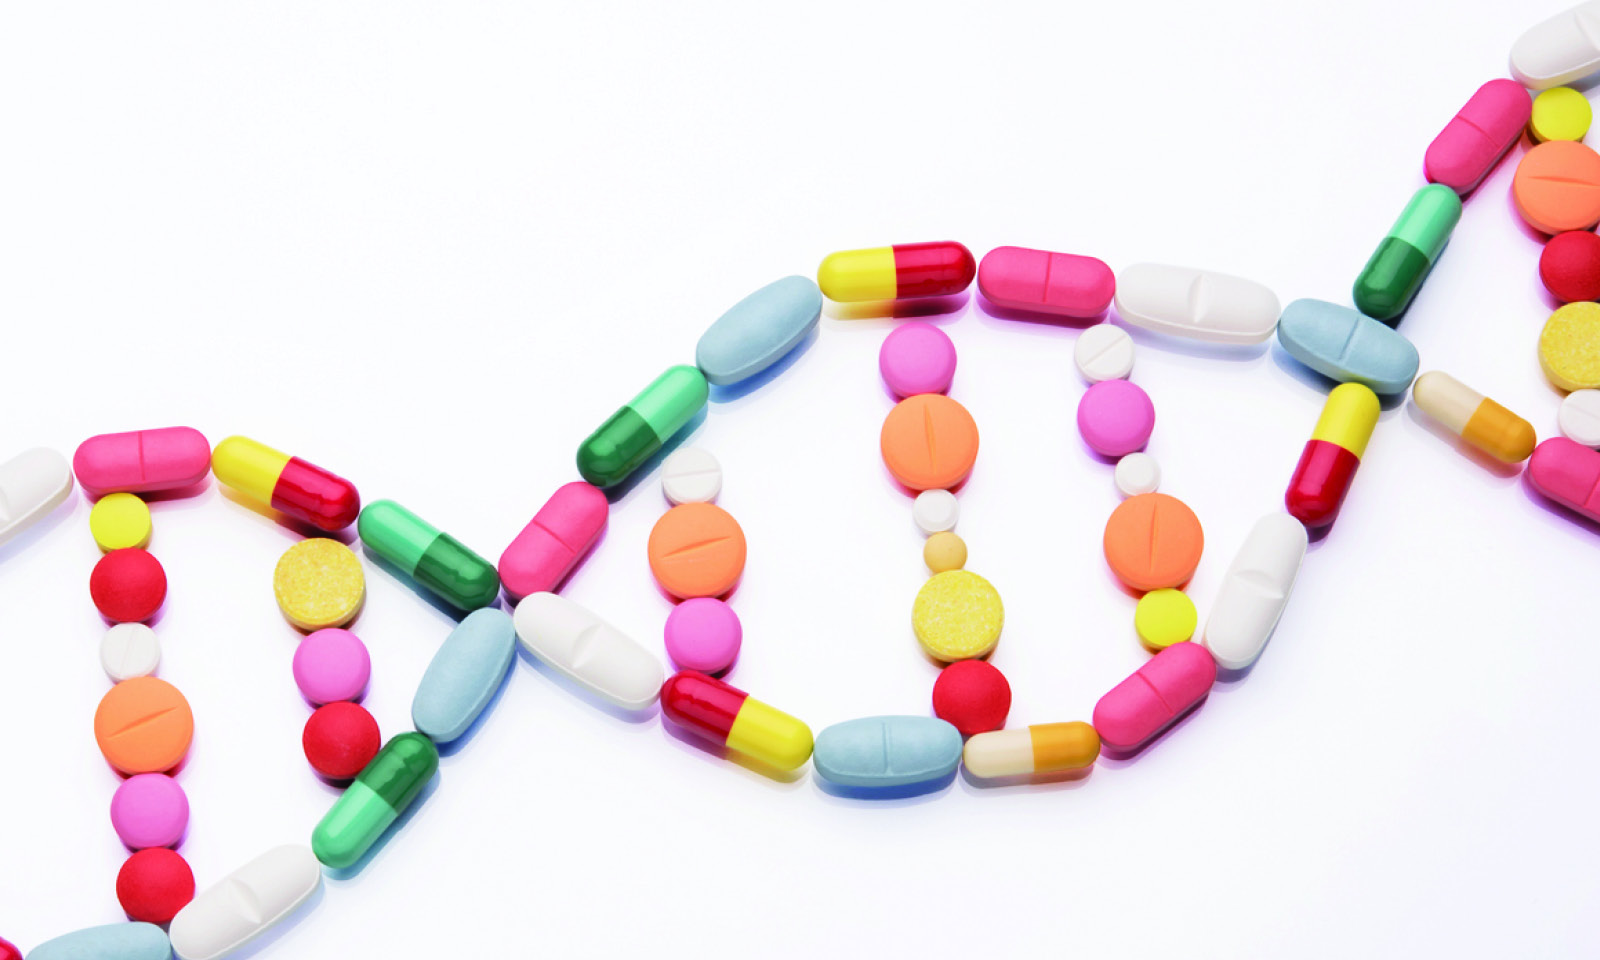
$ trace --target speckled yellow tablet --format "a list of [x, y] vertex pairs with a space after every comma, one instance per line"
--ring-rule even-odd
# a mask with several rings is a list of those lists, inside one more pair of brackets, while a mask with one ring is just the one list
[[1554, 140], [1583, 141], [1592, 121], [1592, 108], [1583, 93], [1569, 87], [1558, 87], [1540, 92], [1533, 101], [1529, 130], [1534, 140], [1542, 142]]
[[938, 660], [949, 662], [986, 656], [994, 647], [1000, 637], [1004, 617], [1001, 599], [993, 586], [982, 577], [964, 570], [950, 570], [932, 575], [919, 592], [914, 603], [912, 619], [915, 635], [927, 653]]
[[113, 550], [136, 547], [142, 548], [148, 544], [152, 529], [151, 514], [143, 500], [131, 493], [119, 492], [102, 497], [92, 509], [90, 515], [90, 530], [95, 541], [102, 551], [109, 552]]
[[317, 538], [303, 541], [291, 547], [280, 559], [274, 572], [274, 589], [277, 601], [285, 617], [298, 628], [308, 631], [341, 626], [351, 621], [361, 609], [365, 593], [364, 576], [360, 561], [346, 546], [331, 539]]
[[1140, 639], [1148, 648], [1158, 651], [1176, 643], [1190, 640], [1197, 626], [1197, 611], [1192, 601], [1179, 589], [1163, 588], [1146, 593], [1137, 603], [1135, 613], [1135, 628]]
[[1557, 386], [1568, 391], [1600, 387], [1600, 304], [1585, 301], [1567, 304], [1555, 311], [1547, 321], [1541, 334], [1538, 347], [1540, 363], [1548, 379]]
[[934, 533], [926, 540], [924, 548], [924, 559], [927, 566], [935, 573], [939, 573], [963, 568], [967, 558], [967, 548], [963, 540], [955, 533], [948, 531]]

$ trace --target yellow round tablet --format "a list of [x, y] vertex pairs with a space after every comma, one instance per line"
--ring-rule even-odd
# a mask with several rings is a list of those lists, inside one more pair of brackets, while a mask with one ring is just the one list
[[1570, 391], [1600, 387], [1600, 304], [1585, 301], [1567, 304], [1555, 311], [1547, 321], [1539, 339], [1538, 349], [1541, 366], [1549, 380], [1558, 387]]
[[100, 499], [91, 510], [89, 523], [92, 536], [102, 551], [109, 552], [113, 550], [147, 546], [152, 530], [151, 514], [144, 501], [131, 493], [119, 492], [110, 494]]
[[1533, 101], [1529, 130], [1534, 140], [1543, 142], [1552, 140], [1583, 141], [1592, 121], [1592, 108], [1583, 93], [1568, 87], [1558, 87], [1541, 92]]
[[281, 556], [274, 573], [274, 589], [277, 601], [284, 615], [294, 626], [307, 631], [343, 626], [354, 618], [362, 606], [365, 590], [363, 569], [356, 555], [342, 544], [329, 538], [307, 539], [294, 545]]
[[1177, 589], [1165, 588], [1148, 592], [1137, 603], [1135, 613], [1135, 628], [1140, 639], [1148, 648], [1158, 651], [1176, 643], [1191, 640], [1197, 625], [1197, 614], [1195, 606], [1185, 593]]
[[930, 656], [946, 662], [982, 657], [992, 651], [1000, 637], [1004, 618], [1001, 600], [995, 588], [982, 577], [964, 570], [949, 570], [930, 577], [919, 592], [914, 603], [912, 619], [916, 638]]
[[949, 531], [934, 533], [926, 540], [924, 548], [924, 560], [929, 569], [936, 573], [963, 568], [967, 558], [967, 548], [963, 540], [957, 535]]

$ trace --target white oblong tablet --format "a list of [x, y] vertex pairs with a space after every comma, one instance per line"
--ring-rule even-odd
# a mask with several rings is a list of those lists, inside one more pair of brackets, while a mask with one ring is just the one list
[[72, 490], [73, 479], [70, 467], [63, 455], [46, 448], [33, 448], [0, 465], [0, 544], [5, 542], [45, 516], [65, 499]]
[[116, 683], [154, 673], [160, 661], [160, 646], [158, 637], [152, 629], [143, 623], [120, 623], [109, 628], [103, 637], [100, 649], [101, 664], [109, 678]]
[[1210, 342], [1248, 344], [1261, 342], [1272, 336], [1281, 312], [1279, 300], [1270, 289], [1254, 281], [1219, 273], [1184, 267], [1146, 263], [1129, 266], [1117, 278], [1115, 301], [1118, 315], [1125, 321], [1164, 334]]
[[1308, 536], [1302, 523], [1286, 513], [1272, 513], [1257, 521], [1229, 566], [1205, 627], [1203, 642], [1220, 666], [1233, 670], [1244, 669], [1257, 658], [1272, 633], [1289, 598], [1307, 548]]
[[213, 960], [227, 955], [287, 916], [319, 888], [322, 876], [321, 867], [310, 848], [299, 845], [284, 845], [264, 853], [198, 895], [173, 918], [169, 931], [171, 946], [181, 960]]
[[696, 447], [690, 447], [677, 450], [662, 463], [662, 484], [665, 497], [675, 505], [694, 502], [713, 502], [720, 492], [722, 481], [722, 470], [716, 458], [706, 450]]
[[1159, 489], [1160, 471], [1158, 462], [1148, 454], [1141, 452], [1135, 452], [1126, 455], [1119, 459], [1114, 470], [1114, 482], [1120, 492], [1126, 497], [1155, 492]]
[[1582, 389], [1570, 393], [1561, 403], [1558, 413], [1558, 424], [1562, 434], [1577, 443], [1593, 448], [1600, 448], [1600, 390]]
[[1107, 380], [1127, 378], [1131, 372], [1135, 357], [1135, 345], [1126, 331], [1116, 325], [1102, 322], [1084, 329], [1078, 336], [1074, 349], [1074, 362], [1081, 376], [1091, 384]]
[[929, 489], [919, 494], [914, 501], [913, 508], [914, 521], [923, 533], [929, 535], [954, 529], [959, 519], [959, 503], [955, 495], [948, 490], [938, 489]]
[[1520, 82], [1535, 91], [1572, 83], [1600, 70], [1600, 0], [1590, 0], [1529, 28], [1514, 44], [1510, 56], [1511, 73]]
[[514, 623], [520, 643], [539, 659], [604, 700], [628, 710], [641, 710], [655, 702], [666, 676], [661, 663], [642, 646], [574, 601], [543, 591], [524, 598], [514, 610]]

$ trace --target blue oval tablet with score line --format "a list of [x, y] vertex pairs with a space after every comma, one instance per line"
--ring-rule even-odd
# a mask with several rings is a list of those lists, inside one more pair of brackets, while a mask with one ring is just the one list
[[1301, 299], [1293, 302], [1282, 312], [1277, 329], [1279, 341], [1291, 356], [1313, 370], [1337, 381], [1361, 383], [1382, 396], [1403, 393], [1415, 378], [1419, 365], [1419, 353], [1408, 339], [1389, 326], [1353, 309], [1314, 299]]
[[696, 363], [709, 383], [721, 386], [733, 385], [756, 376], [776, 363], [801, 342], [819, 321], [823, 295], [811, 278], [796, 275], [775, 281], [750, 294], [727, 311], [701, 336], [696, 349]]
[[851, 787], [890, 787], [926, 783], [950, 775], [960, 762], [963, 745], [960, 733], [952, 724], [936, 718], [913, 716], [879, 716], [846, 721], [824, 729], [815, 740], [813, 763], [819, 776], [832, 783]]
[[27, 954], [28, 960], [139, 960], [170, 960], [172, 953], [168, 936], [158, 925], [141, 922], [126, 922], [88, 928], [63, 935], [39, 945]]
[[475, 611], [460, 622], [441, 645], [431, 661], [417, 689], [413, 702], [412, 717], [416, 729], [438, 744], [448, 743], [462, 736], [488, 704], [509, 669], [515, 650], [515, 630], [512, 618], [497, 608], [487, 607]]

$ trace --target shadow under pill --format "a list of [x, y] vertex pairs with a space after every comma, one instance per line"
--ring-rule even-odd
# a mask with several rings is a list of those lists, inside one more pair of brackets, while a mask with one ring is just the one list
[[1082, 788], [1090, 781], [1096, 764], [1091, 764], [1081, 768], [1044, 774], [1034, 774], [995, 778], [983, 778], [973, 775], [964, 765], [961, 769], [961, 776], [966, 792], [975, 795], [1005, 790], [1016, 791], [1020, 789], [1027, 792], [1042, 792], [1048, 790], [1073, 790]]
[[812, 781], [818, 792], [825, 796], [854, 803], [862, 800], [874, 805], [905, 806], [933, 801], [950, 789], [958, 772], [953, 769], [936, 779], [901, 785], [876, 787], [843, 785], [831, 782], [819, 775], [813, 774]]

